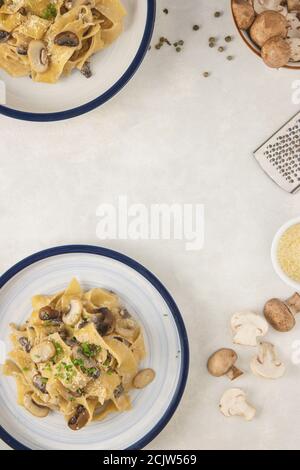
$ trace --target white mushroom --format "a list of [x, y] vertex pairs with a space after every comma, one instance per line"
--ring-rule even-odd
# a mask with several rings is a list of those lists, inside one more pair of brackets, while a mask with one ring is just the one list
[[55, 356], [56, 352], [56, 350], [54, 344], [50, 341], [43, 341], [32, 348], [30, 352], [30, 356], [33, 362], [36, 363], [43, 363], [48, 361]]
[[298, 38], [292, 38], [287, 40], [288, 45], [289, 43], [290, 49], [290, 60], [294, 62], [296, 62], [300, 61], [300, 37]]
[[75, 299], [74, 299], [70, 301], [70, 303], [69, 310], [63, 316], [63, 321], [66, 325], [73, 326], [79, 322], [81, 318], [82, 308], [82, 304], [79, 300]]
[[252, 372], [256, 375], [269, 379], [275, 379], [279, 378], [283, 376], [285, 372], [285, 366], [278, 358], [274, 345], [268, 342], [261, 342], [259, 346], [259, 350], [258, 355], [253, 358], [250, 364]]
[[234, 388], [226, 391], [223, 395], [220, 401], [220, 410], [226, 417], [239, 416], [244, 418], [245, 420], [250, 421], [253, 419], [256, 413], [256, 409], [252, 406], [247, 403], [246, 399], [246, 395], [244, 391], [240, 389]]
[[46, 46], [44, 42], [39, 40], [33, 40], [29, 42], [27, 54], [32, 70], [38, 73], [44, 73], [48, 69], [49, 63], [47, 51]]
[[34, 416], [42, 418], [47, 416], [49, 413], [49, 408], [36, 404], [32, 399], [32, 397], [30, 393], [26, 393], [24, 397], [23, 403], [26, 410], [30, 412]]
[[234, 334], [233, 340], [235, 344], [250, 346], [257, 346], [257, 337], [262, 337], [266, 335], [268, 331], [268, 324], [266, 320], [262, 317], [250, 311], [245, 311], [234, 314], [231, 320], [231, 327]]
[[285, 16], [287, 13], [287, 7], [283, 5], [281, 5], [282, 1], [283, 0], [253, 0], [253, 6], [256, 13], [259, 14], [267, 10], [270, 10], [279, 12]]
[[288, 27], [288, 32], [287, 37], [290, 38], [300, 38], [300, 21], [297, 15], [297, 13], [290, 13], [287, 15]]
[[230, 380], [234, 380], [244, 374], [243, 372], [235, 366], [236, 361], [238, 360], [238, 356], [234, 350], [226, 348], [222, 348], [217, 351], [210, 356], [207, 363], [207, 368], [209, 373], [215, 377], [220, 377], [226, 375]]

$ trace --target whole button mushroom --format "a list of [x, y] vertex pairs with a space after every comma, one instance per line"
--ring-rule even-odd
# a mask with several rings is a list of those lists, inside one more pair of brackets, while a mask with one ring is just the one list
[[221, 398], [219, 407], [221, 412], [227, 417], [237, 416], [242, 417], [247, 421], [251, 421], [255, 417], [256, 411], [254, 407], [247, 403], [246, 394], [243, 390], [235, 388], [226, 391]]
[[255, 12], [253, 7], [251, 3], [248, 2], [248, 0], [234, 0], [232, 6], [234, 17], [238, 27], [241, 29], [245, 30], [249, 29], [253, 22], [255, 18]]
[[268, 331], [268, 324], [265, 319], [261, 316], [254, 313], [250, 311], [246, 311], [242, 312], [239, 312], [233, 315], [231, 321], [231, 326], [234, 336], [233, 340], [235, 344], [238, 344], [248, 346], [257, 346], [257, 338], [262, 337], [266, 335]]
[[147, 368], [149, 369], [144, 369], [139, 372], [138, 373], [135, 377], [133, 381], [133, 386], [138, 389], [142, 389], [146, 387], [148, 385], [155, 379], [155, 375], [156, 375], [153, 369]]
[[250, 35], [253, 41], [261, 48], [270, 38], [277, 37], [286, 38], [288, 30], [288, 23], [285, 17], [279, 13], [275, 11], [268, 10], [258, 15], [255, 20], [251, 27], [250, 31]]
[[280, 332], [287, 332], [291, 331], [294, 327], [296, 323], [295, 319], [295, 315], [300, 312], [300, 296], [297, 292], [294, 295], [285, 301], [275, 298], [268, 301], [265, 305], [264, 310], [264, 314], [266, 319], [274, 329]]
[[278, 358], [274, 345], [268, 342], [261, 342], [259, 346], [259, 350], [258, 355], [253, 358], [250, 365], [253, 373], [258, 376], [269, 379], [277, 379], [283, 376], [285, 372], [285, 366]]
[[243, 375], [243, 372], [236, 367], [235, 364], [238, 358], [236, 352], [231, 349], [223, 348], [220, 349], [210, 356], [207, 363], [207, 368], [210, 374], [216, 377], [220, 377], [226, 375], [231, 381]]
[[272, 68], [279, 68], [284, 66], [288, 64], [292, 54], [291, 48], [288, 42], [280, 37], [275, 37], [268, 40], [263, 46], [261, 50], [261, 54], [262, 58], [266, 65]]

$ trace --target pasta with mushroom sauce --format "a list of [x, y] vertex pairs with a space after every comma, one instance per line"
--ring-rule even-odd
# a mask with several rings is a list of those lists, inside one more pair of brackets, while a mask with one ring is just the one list
[[125, 411], [131, 408], [130, 392], [131, 388], [142, 389], [156, 377], [152, 369], [139, 369], [139, 364], [146, 355], [142, 329], [138, 323], [123, 306], [115, 293], [97, 287], [85, 292], [74, 278], [65, 290], [54, 295], [38, 295], [32, 298], [33, 312], [24, 325], [18, 326], [11, 323], [13, 349], [3, 367], [3, 373], [14, 377], [17, 384], [17, 402], [36, 417], [46, 417], [52, 411], [59, 411], [64, 415], [70, 429], [75, 431], [81, 429], [92, 421], [104, 419], [109, 413]]
[[73, 69], [77, 69], [88, 78], [92, 75], [89, 61], [92, 55], [104, 49], [118, 38], [122, 32], [124, 16], [126, 12], [120, 0], [0, 0], [0, 67], [14, 77], [30, 76], [35, 82], [56, 83], [62, 76], [70, 74]]

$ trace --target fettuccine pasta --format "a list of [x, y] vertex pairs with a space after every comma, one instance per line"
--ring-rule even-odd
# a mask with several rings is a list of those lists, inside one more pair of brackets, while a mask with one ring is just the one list
[[15, 377], [17, 385], [17, 402], [36, 417], [46, 417], [52, 411], [60, 411], [64, 416], [70, 429], [75, 431], [81, 429], [92, 421], [104, 419], [109, 413], [131, 410], [131, 403], [129, 391], [133, 388], [143, 388], [154, 379], [156, 373], [151, 369], [139, 370], [139, 366], [146, 354], [142, 330], [139, 324], [121, 304], [116, 294], [105, 289], [95, 288], [85, 292], [74, 278], [66, 289], [54, 295], [38, 295], [32, 298], [33, 311], [29, 319], [21, 326], [11, 325], [12, 330], [11, 339], [13, 348], [3, 368], [4, 374]]
[[120, 0], [0, 0], [0, 67], [14, 77], [30, 76], [35, 82], [56, 83], [62, 76], [70, 74], [73, 69], [79, 69], [88, 79], [91, 75], [90, 60], [91, 56], [109, 45], [119, 37], [122, 32], [124, 16], [126, 12]]

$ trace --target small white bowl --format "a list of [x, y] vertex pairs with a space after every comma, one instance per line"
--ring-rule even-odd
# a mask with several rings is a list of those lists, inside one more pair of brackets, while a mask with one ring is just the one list
[[300, 290], [300, 283], [292, 279], [285, 273], [280, 265], [278, 258], [278, 245], [281, 238], [286, 231], [291, 227], [297, 224], [300, 224], [300, 217], [292, 219], [284, 224], [277, 232], [273, 240], [271, 250], [271, 257], [273, 266], [275, 271], [278, 275], [288, 286], [292, 287], [298, 291]]

